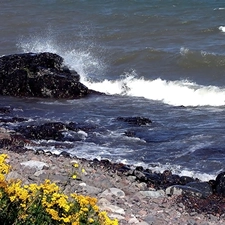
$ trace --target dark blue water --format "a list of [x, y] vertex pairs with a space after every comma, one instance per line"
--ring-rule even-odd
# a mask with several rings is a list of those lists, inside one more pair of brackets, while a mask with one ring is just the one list
[[[69, 144], [66, 150], [72, 154], [88, 158], [101, 157], [133, 164], [139, 164], [158, 170], [170, 169], [179, 174], [194, 175], [206, 179], [213, 177], [220, 171], [224, 170], [225, 156], [224, 110], [225, 100], [225, 5], [224, 1], [133, 1], [90, 1], [84, 0], [80, 1], [66, 0], [25, 1], [2, 1], [0, 9], [0, 54], [4, 55], [24, 52], [42, 52], [47, 51], [57, 53], [63, 57], [66, 65], [75, 70], [80, 74], [82, 82], [90, 88], [106, 93], [110, 95], [77, 100], [61, 101], [37, 99], [22, 99], [6, 97], [0, 97], [0, 105], [14, 107], [14, 116], [25, 116], [31, 119], [30, 123], [41, 123], [47, 121], [61, 121], [65, 122], [74, 121], [85, 123], [97, 127], [94, 133], [89, 134], [81, 130], [78, 134], [64, 134], [80, 136], [80, 141]], [[145, 126], [137, 127], [133, 125], [121, 123], [115, 119], [119, 116], [143, 116], [152, 120], [152, 124]], [[45, 150], [56, 151], [53, 140]], [[134, 137], [127, 137], [124, 133], [129, 130], [136, 133]]]

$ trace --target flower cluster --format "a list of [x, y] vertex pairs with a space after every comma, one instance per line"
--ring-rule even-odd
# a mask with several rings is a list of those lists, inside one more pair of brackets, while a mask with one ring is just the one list
[[86, 172], [85, 169], [80, 166], [76, 161], [72, 166], [73, 166], [72, 172], [72, 176], [70, 176], [74, 179], [79, 179], [82, 175], [83, 174], [87, 173]]
[[106, 212], [101, 212], [96, 204], [98, 199], [87, 196], [79, 195], [74, 193], [69, 196], [66, 195], [61, 192], [59, 187], [54, 183], [49, 180], [45, 180], [45, 182], [39, 185], [35, 184], [23, 185], [20, 180], [16, 180], [6, 181], [5, 176], [10, 171], [10, 166], [5, 161], [8, 155], [2, 154], [0, 157], [0, 224], [7, 225], [11, 224], [20, 225], [36, 224], [39, 225], [58, 225], [62, 224], [69, 225], [82, 225], [86, 224], [99, 225], [118, 225], [118, 220], [112, 220], [108, 217]]

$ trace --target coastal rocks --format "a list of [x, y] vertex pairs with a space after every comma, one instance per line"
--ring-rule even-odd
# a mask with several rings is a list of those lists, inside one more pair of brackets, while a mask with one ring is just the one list
[[173, 195], [190, 195], [201, 198], [203, 196], [201, 192], [197, 189], [187, 186], [177, 185], [173, 185], [175, 186], [171, 186], [166, 189], [166, 194], [170, 196]]
[[19, 132], [25, 136], [26, 138], [38, 140], [44, 139], [45, 140], [69, 141], [78, 141], [83, 140], [87, 137], [87, 133], [84, 131], [89, 131], [95, 128], [93, 128], [86, 126], [86, 127], [83, 125], [79, 126], [78, 124], [73, 123], [65, 124], [67, 123], [57, 122], [48, 122], [50, 123], [45, 123], [41, 125], [35, 125], [21, 126], [16, 129], [18, 133]]
[[36, 54], [35, 53], [13, 54], [15, 55], [2, 56], [0, 59], [0, 95], [16, 96], [23, 97], [30, 97], [53, 98], [65, 98], [70, 99], [82, 97], [94, 92], [90, 90], [84, 85], [79, 81], [79, 75], [74, 71], [70, 71], [63, 63], [63, 58], [58, 55], [51, 53], [45, 52]]
[[149, 119], [144, 117], [117, 117], [118, 122], [119, 121], [121, 121], [134, 125], [141, 126], [150, 124], [153, 122]]
[[185, 185], [175, 185], [171, 186], [166, 189], [166, 194], [169, 195], [186, 195], [193, 196], [201, 198], [206, 198], [211, 195], [213, 194], [212, 189], [208, 182], [192, 182]]
[[223, 172], [219, 174], [218, 175], [216, 178], [215, 184], [213, 185], [215, 185], [215, 189], [218, 194], [224, 196], [225, 198], [225, 172]]
[[[1, 152], [9, 154], [9, 162], [12, 166], [12, 170], [8, 179], [12, 179], [23, 178], [24, 184], [33, 183], [42, 183], [45, 179], [49, 179], [53, 182], [57, 183], [67, 195], [74, 192], [78, 194], [87, 195], [98, 198], [98, 205], [101, 210], [106, 210], [108, 214], [111, 218], [117, 218], [120, 225], [134, 224], [139, 225], [164, 225], [172, 224], [174, 225], [183, 224], [204, 225], [202, 224], [219, 225], [224, 224], [225, 206], [225, 198], [213, 194], [205, 198], [198, 198], [189, 195], [167, 196], [161, 186], [158, 190], [151, 188], [145, 183], [145, 185], [137, 180], [130, 179], [133, 170], [127, 166], [120, 164], [115, 164], [105, 160], [99, 161], [74, 158], [66, 158], [62, 156], [57, 156], [53, 155], [48, 156], [44, 153], [37, 155], [30, 151], [25, 154], [20, 154], [2, 149]], [[21, 163], [32, 161], [32, 160], [44, 163], [50, 166], [48, 168], [44, 167], [40, 170], [33, 168], [21, 166]], [[79, 169], [83, 169], [87, 172], [79, 179], [74, 179], [70, 176], [74, 174], [73, 167], [74, 163], [78, 163]], [[161, 177], [169, 176], [173, 175], [170, 171], [165, 171]], [[148, 171], [140, 167], [136, 169], [144, 173]], [[121, 173], [117, 173], [120, 168]], [[160, 193], [163, 195], [158, 195]]]

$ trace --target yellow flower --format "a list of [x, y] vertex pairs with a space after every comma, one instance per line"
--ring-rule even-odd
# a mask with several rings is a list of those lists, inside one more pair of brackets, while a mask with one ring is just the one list
[[77, 179], [77, 175], [75, 173], [72, 177], [73, 179]]
[[82, 170], [82, 173], [85, 173], [86, 172], [84, 168], [82, 168], [81, 172]]
[[88, 222], [91, 223], [95, 222], [94, 221], [94, 219], [93, 218], [89, 218]]
[[78, 163], [74, 163], [73, 166], [73, 167], [78, 168], [79, 166], [79, 164]]

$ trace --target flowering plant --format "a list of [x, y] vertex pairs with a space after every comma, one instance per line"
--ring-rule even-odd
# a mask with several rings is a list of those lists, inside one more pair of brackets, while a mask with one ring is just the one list
[[65, 195], [56, 184], [47, 179], [45, 182], [39, 185], [35, 184], [23, 185], [21, 180], [16, 180], [6, 181], [5, 176], [10, 171], [10, 166], [5, 161], [7, 154], [1, 154], [0, 157], [0, 225], [28, 225], [32, 224], [41, 225], [83, 225], [87, 224], [98, 225], [118, 225], [118, 220], [112, 220], [108, 217], [106, 212], [101, 212], [96, 204], [98, 199], [88, 196], [78, 195], [74, 193], [69, 196]]

